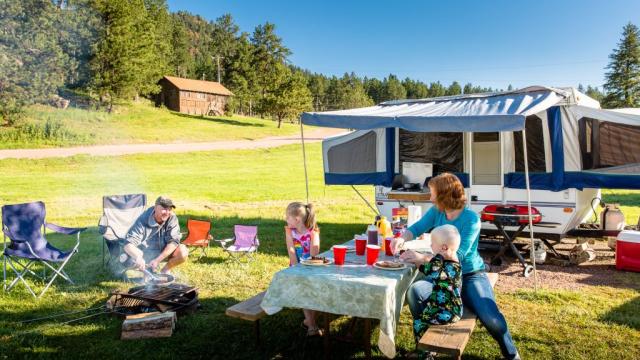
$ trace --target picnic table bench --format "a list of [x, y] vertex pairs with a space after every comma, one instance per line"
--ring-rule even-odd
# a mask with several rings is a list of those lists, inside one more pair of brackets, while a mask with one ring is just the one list
[[255, 331], [256, 341], [256, 346], [259, 347], [260, 343], [260, 319], [267, 315], [260, 306], [261, 303], [266, 291], [264, 291], [246, 300], [227, 308], [225, 314], [230, 317], [237, 318], [253, 322]]
[[[455, 323], [447, 325], [438, 325], [429, 327], [425, 334], [421, 338], [417, 346], [419, 350], [429, 351], [446, 354], [450, 355], [457, 359], [461, 359], [461, 356], [472, 333], [476, 324], [477, 315], [465, 307], [462, 319]], [[491, 286], [494, 287], [498, 278], [498, 273], [487, 273]]]

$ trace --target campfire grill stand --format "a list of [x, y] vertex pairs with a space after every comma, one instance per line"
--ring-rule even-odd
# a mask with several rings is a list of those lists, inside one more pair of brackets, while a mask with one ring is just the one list
[[[534, 268], [533, 264], [528, 264], [514, 244], [513, 240], [523, 233], [524, 229], [528, 226], [530, 226], [530, 222], [519, 222], [529, 218], [529, 214], [514, 214], [496, 213], [482, 212], [484, 214], [493, 216], [493, 220], [489, 221], [495, 226], [504, 239], [499, 251], [491, 260], [491, 265], [500, 265], [502, 262], [502, 258], [509, 248], [517, 258], [523, 267], [523, 274], [526, 278], [530, 276]], [[554, 255], [560, 258], [561, 256], [554, 248], [546, 238], [539, 239], [554, 253]], [[544, 222], [538, 222], [534, 226], [545, 227], [555, 227], [559, 225], [558, 223]], [[515, 225], [518, 226], [517, 230], [510, 235], [505, 229], [505, 226]]]

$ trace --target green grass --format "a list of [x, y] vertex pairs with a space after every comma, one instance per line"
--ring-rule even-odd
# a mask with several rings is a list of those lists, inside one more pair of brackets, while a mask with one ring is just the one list
[[[128, 358], [319, 358], [323, 356], [321, 339], [306, 340], [300, 326], [302, 311], [286, 310], [262, 320], [264, 347], [261, 353], [253, 350], [252, 324], [224, 316], [225, 308], [267, 288], [274, 273], [288, 265], [282, 237], [284, 210], [289, 201], [306, 199], [300, 146], [286, 146], [272, 149], [110, 157], [81, 156], [57, 159], [0, 161], [0, 204], [45, 200], [48, 220], [62, 225], [91, 227], [82, 237], [81, 251], [67, 267], [78, 285], [68, 285], [59, 280], [41, 300], [33, 300], [21, 285], [9, 294], [0, 294], [0, 358], [122, 358], [123, 354]], [[178, 269], [181, 278], [199, 287], [203, 308], [196, 314], [179, 319], [177, 330], [172, 338], [159, 340], [118, 341], [121, 320], [105, 316], [66, 325], [51, 320], [35, 324], [18, 324], [22, 320], [103, 305], [110, 290], [127, 288], [131, 285], [116, 281], [101, 267], [100, 239], [96, 226], [101, 210], [101, 195], [143, 192], [152, 200], [161, 193], [172, 197], [178, 206], [177, 212], [183, 225], [188, 217], [212, 218], [214, 236], [218, 238], [229, 236], [234, 223], [254, 223], [260, 226], [261, 250], [256, 262], [244, 269], [224, 261], [224, 254], [217, 248], [211, 249], [208, 256], [198, 261], [191, 261]], [[507, 319], [518, 348], [525, 359], [591, 359], [600, 358], [635, 359], [640, 349], [640, 274], [616, 273], [630, 284], [630, 288], [590, 287], [580, 291], [520, 291], [497, 294], [497, 300]], [[323, 250], [362, 231], [373, 215], [349, 187], [323, 186], [320, 145], [313, 144], [308, 147], [311, 200], [317, 205]], [[482, 326], [474, 332], [464, 356], [470, 359], [499, 358], [499, 349]], [[398, 326], [397, 345], [400, 351], [412, 350], [410, 315], [405, 306]], [[363, 352], [358, 347], [335, 345], [334, 358], [363, 357]], [[63, 247], [71, 246], [72, 239], [52, 236], [52, 242]], [[622, 200], [635, 197], [635, 192], [625, 195], [609, 192], [606, 197], [619, 196]], [[371, 199], [371, 187], [361, 187], [362, 192]], [[633, 200], [624, 205], [637, 209], [637, 202]], [[377, 343], [376, 328], [372, 342]]]
[[184, 114], [154, 107], [147, 100], [136, 103], [117, 106], [112, 114], [101, 111], [70, 108], [63, 110], [43, 105], [35, 105], [28, 108], [24, 120], [14, 127], [0, 127], [0, 148], [31, 148], [85, 145], [139, 143], [199, 142], [206, 141], [252, 139], [270, 136], [281, 136], [299, 133], [299, 126], [284, 122], [279, 130], [275, 121], [241, 116], [205, 117]]

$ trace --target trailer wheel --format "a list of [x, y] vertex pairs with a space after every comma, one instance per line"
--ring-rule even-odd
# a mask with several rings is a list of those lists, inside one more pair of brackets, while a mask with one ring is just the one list
[[533, 266], [531, 265], [526, 265], [523, 271], [523, 273], [524, 277], [529, 278], [533, 270]]

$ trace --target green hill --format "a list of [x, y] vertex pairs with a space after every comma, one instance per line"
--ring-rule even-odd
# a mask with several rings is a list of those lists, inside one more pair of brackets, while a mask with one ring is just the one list
[[190, 115], [170, 111], [165, 108], [156, 108], [147, 101], [117, 106], [113, 113], [75, 108], [61, 109], [43, 105], [33, 105], [27, 109], [24, 119], [14, 126], [0, 127], [0, 149], [59, 147], [83, 145], [126, 144], [133, 143], [206, 142], [224, 140], [257, 139], [265, 137], [290, 135], [299, 132], [299, 126], [287, 123], [278, 128], [276, 122], [272, 120], [238, 116], [213, 117]]

